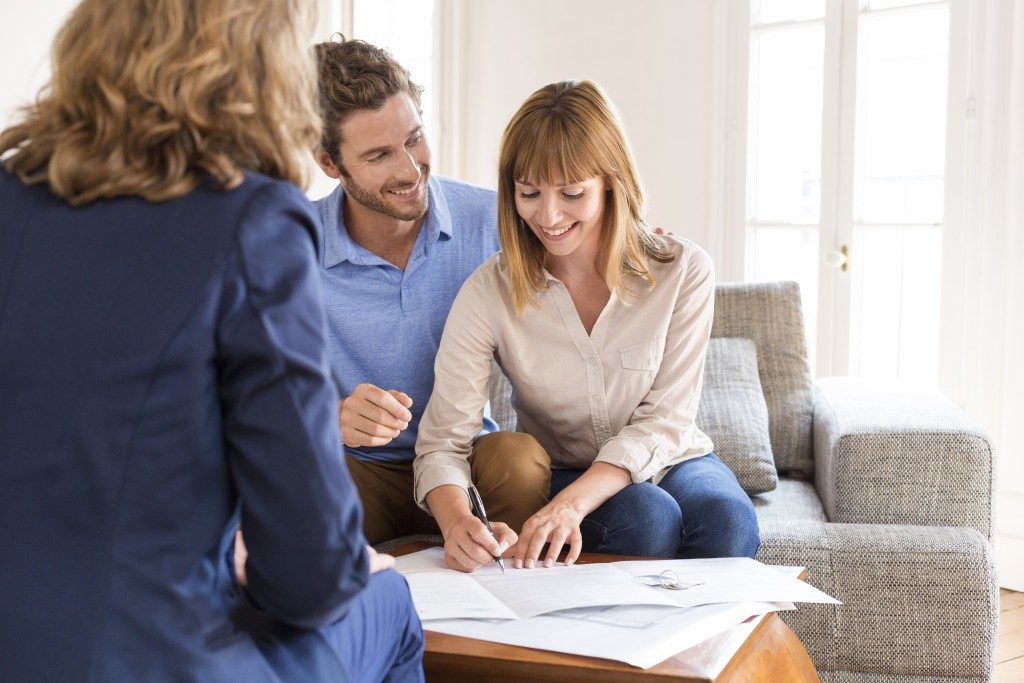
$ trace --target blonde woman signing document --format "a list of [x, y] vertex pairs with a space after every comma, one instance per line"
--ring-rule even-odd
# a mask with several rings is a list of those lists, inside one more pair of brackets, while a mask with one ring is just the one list
[[[524, 103], [508, 125], [501, 141], [498, 189], [500, 253], [481, 266], [464, 284], [449, 315], [435, 365], [435, 386], [420, 427], [414, 471], [416, 501], [435, 516], [444, 535], [447, 565], [469, 572], [503, 552], [516, 568], [552, 564], [565, 544], [569, 545], [566, 562], [573, 563], [582, 550], [642, 556], [682, 557], [753, 556], [760, 544], [754, 508], [730, 470], [713, 454], [713, 442], [694, 425], [713, 314], [714, 268], [707, 253], [691, 241], [655, 234], [642, 220], [643, 195], [633, 157], [616, 111], [600, 87], [590, 81], [567, 81], [542, 87]], [[552, 467], [548, 502], [525, 521], [517, 538], [505, 532], [495, 541], [471, 513], [465, 490], [471, 481], [468, 461], [486, 400], [490, 361], [495, 357], [512, 383], [521, 432], [503, 440], [504, 456], [490, 460], [490, 467], [547, 451]]]

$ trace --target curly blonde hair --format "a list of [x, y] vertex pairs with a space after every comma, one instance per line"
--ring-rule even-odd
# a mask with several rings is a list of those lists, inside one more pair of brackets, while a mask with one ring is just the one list
[[102, 198], [136, 195], [155, 202], [186, 195], [206, 176], [227, 190], [241, 184], [246, 169], [302, 185], [306, 182], [306, 157], [316, 145], [320, 134], [313, 57], [307, 46], [315, 23], [315, 0], [83, 0], [58, 33], [52, 51], [52, 77], [35, 102], [22, 110], [19, 122], [0, 133], [0, 157], [5, 168], [28, 184], [47, 182], [54, 193], [76, 205]]
[[551, 83], [536, 91], [524, 102], [505, 128], [499, 149], [498, 194], [498, 226], [504, 264], [510, 282], [512, 302], [517, 313], [522, 314], [528, 304], [535, 303], [535, 293], [543, 291], [546, 248], [520, 218], [515, 205], [515, 181], [552, 182], [556, 176], [563, 183], [575, 183], [595, 177], [604, 178], [609, 188], [596, 265], [609, 289], [624, 299], [633, 292], [626, 285], [625, 276], [637, 276], [652, 286], [656, 283], [648, 261], [669, 262], [675, 258], [647, 225], [643, 217], [645, 198], [638, 170], [618, 112], [601, 87], [591, 80]]

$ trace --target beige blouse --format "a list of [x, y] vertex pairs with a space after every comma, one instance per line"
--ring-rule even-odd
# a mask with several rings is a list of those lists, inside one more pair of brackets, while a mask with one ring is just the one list
[[585, 468], [600, 460], [627, 469], [634, 481], [659, 480], [673, 464], [710, 453], [714, 444], [695, 424], [706, 352], [712, 324], [714, 297], [714, 266], [708, 254], [692, 241], [668, 236], [662, 238], [677, 256], [671, 263], [650, 263], [657, 284], [652, 288], [639, 278], [629, 277], [627, 284], [638, 296], [617, 297], [614, 292], [588, 336], [565, 286], [546, 272], [547, 289], [518, 317], [513, 310], [500, 252], [477, 269], [462, 286], [447, 320], [436, 361], [434, 390], [419, 426], [414, 469], [416, 502], [426, 510], [425, 496], [436, 487], [450, 483], [465, 488], [471, 483], [469, 458], [487, 400], [491, 358], [495, 358], [512, 385], [519, 430], [534, 436], [549, 453], [553, 468]]

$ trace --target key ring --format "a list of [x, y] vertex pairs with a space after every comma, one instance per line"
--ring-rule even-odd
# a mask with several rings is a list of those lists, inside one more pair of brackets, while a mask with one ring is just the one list
[[659, 587], [671, 590], [683, 590], [702, 585], [704, 583], [686, 583], [680, 580], [678, 574], [671, 569], [662, 571], [659, 575], [651, 575], [637, 576], [636, 578], [645, 585], [653, 587]]

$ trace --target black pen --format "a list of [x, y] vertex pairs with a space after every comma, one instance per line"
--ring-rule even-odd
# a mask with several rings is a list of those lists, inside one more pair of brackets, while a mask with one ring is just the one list
[[[468, 492], [473, 515], [482, 521], [493, 537], [494, 534], [484, 508], [482, 500], [476, 488], [472, 484], [468, 486]], [[505, 573], [505, 569], [501, 555], [493, 556], [503, 575]]]

